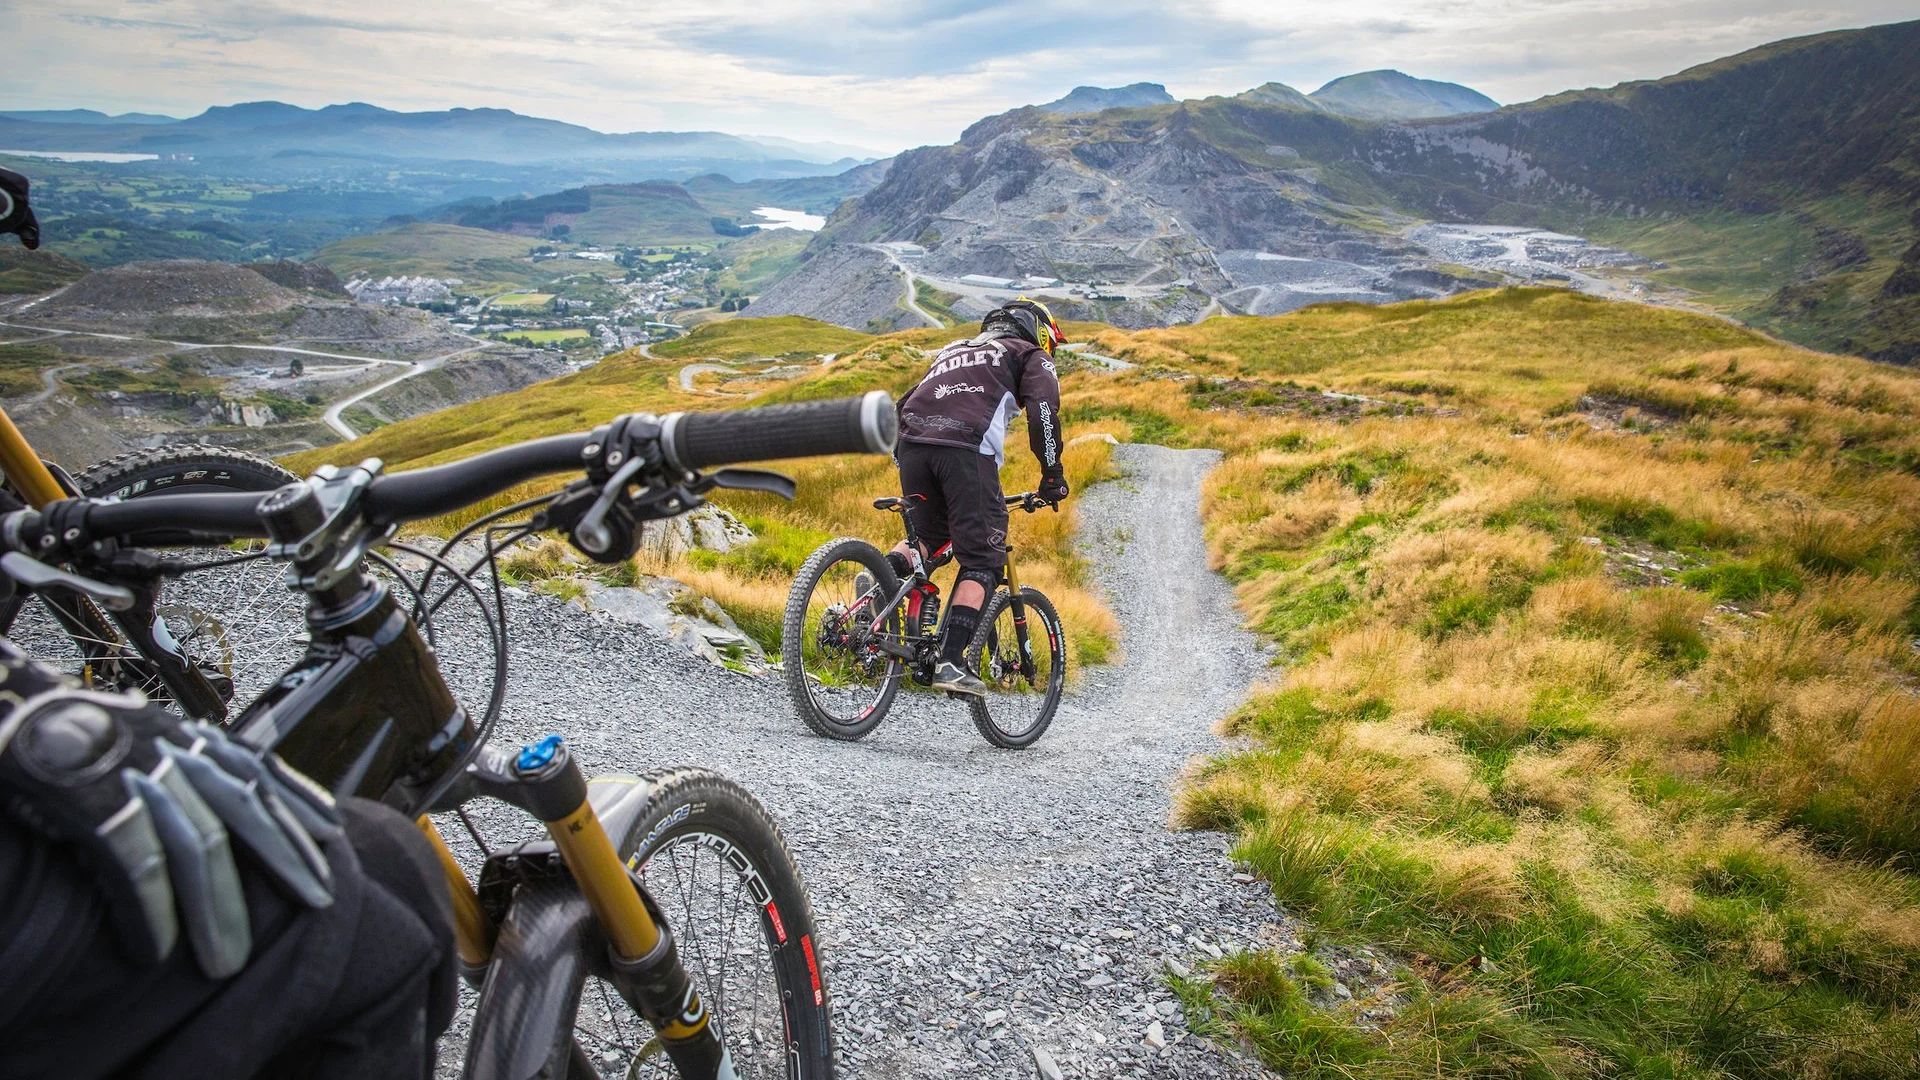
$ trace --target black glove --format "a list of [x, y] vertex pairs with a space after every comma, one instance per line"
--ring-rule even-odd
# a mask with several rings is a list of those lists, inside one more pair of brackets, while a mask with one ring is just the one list
[[1049, 503], [1056, 504], [1062, 501], [1069, 495], [1070, 491], [1062, 469], [1056, 468], [1044, 472], [1036, 492], [1039, 498]]
[[0, 233], [16, 233], [27, 250], [37, 249], [39, 245], [39, 230], [37, 221], [29, 203], [29, 181], [23, 174], [0, 167]]
[[79, 690], [0, 640], [0, 699], [18, 702], [0, 721], [0, 808], [56, 841], [74, 844], [88, 860], [107, 899], [110, 919], [133, 957], [155, 963], [171, 954], [183, 932], [203, 972], [222, 979], [244, 967], [252, 945], [246, 902], [230, 841], [238, 840], [288, 895], [314, 909], [333, 903], [333, 876], [319, 844], [340, 836], [339, 818], [328, 795], [271, 756], [257, 756], [205, 724], [185, 723], [136, 697]]

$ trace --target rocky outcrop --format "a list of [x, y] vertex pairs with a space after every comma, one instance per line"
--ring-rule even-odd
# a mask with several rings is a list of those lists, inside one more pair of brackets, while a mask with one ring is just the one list
[[364, 409], [381, 422], [391, 422], [517, 389], [570, 372], [565, 361], [546, 351], [492, 345], [484, 350], [453, 358], [439, 368], [396, 384], [353, 408]]
[[282, 259], [245, 264], [246, 268], [285, 288], [305, 290], [340, 299], [350, 298], [342, 283], [332, 270], [315, 263]]
[[811, 258], [751, 302], [746, 313], [750, 316], [803, 315], [862, 331], [881, 332], [926, 324], [904, 307], [905, 281], [893, 263], [881, 252], [853, 245], [832, 245], [814, 251]]
[[768, 661], [759, 644], [747, 636], [721, 606], [674, 579], [642, 575], [636, 586], [611, 586], [589, 578], [582, 601], [587, 608], [617, 622], [639, 626], [717, 666], [753, 673], [764, 670]]

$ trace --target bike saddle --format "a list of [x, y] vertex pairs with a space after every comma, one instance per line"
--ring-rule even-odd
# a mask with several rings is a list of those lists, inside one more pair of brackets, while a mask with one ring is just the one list
[[905, 500], [899, 497], [884, 497], [873, 500], [874, 509], [891, 511], [901, 509], [905, 504]]

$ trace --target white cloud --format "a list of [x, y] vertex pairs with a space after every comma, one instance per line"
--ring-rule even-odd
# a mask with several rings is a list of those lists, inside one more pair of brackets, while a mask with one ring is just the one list
[[831, 5], [782, 0], [726, 0], [682, 7], [597, 0], [510, 0], [482, 8], [453, 0], [431, 0], [318, 13], [308, 3], [207, 0], [71, 0], [58, 6], [0, 2], [13, 53], [0, 75], [0, 108], [88, 107], [190, 114], [210, 105], [270, 97], [311, 106], [355, 99], [406, 110], [489, 105], [611, 129], [714, 129], [855, 142], [885, 149], [950, 140], [980, 116], [1058, 96], [1076, 84], [1166, 83], [1177, 97], [1230, 93], [1273, 79], [1310, 91], [1335, 76], [1378, 67], [1466, 83], [1502, 101], [1524, 100], [1558, 90], [1652, 77], [1783, 37], [1913, 17], [1912, 0], [1859, 0], [1817, 10], [1789, 3], [1631, 0], [1344, 0], [1340, 4], [1223, 0], [1170, 4], [1157, 0], [988, 0], [856, 0]]

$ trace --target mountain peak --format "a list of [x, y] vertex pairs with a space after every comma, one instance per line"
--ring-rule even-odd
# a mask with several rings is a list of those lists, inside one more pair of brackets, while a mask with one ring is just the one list
[[1289, 106], [1316, 111], [1321, 107], [1310, 98], [1293, 87], [1277, 81], [1271, 81], [1237, 95], [1239, 99], [1260, 104]]
[[1308, 96], [1311, 101], [1330, 111], [1359, 119], [1376, 120], [1405, 120], [1488, 112], [1499, 108], [1498, 103], [1475, 90], [1458, 84], [1418, 78], [1389, 68], [1348, 75], [1332, 80]]
[[1139, 107], [1174, 103], [1176, 99], [1171, 96], [1161, 83], [1140, 82], [1117, 88], [1079, 86], [1060, 99], [1037, 107], [1053, 113], [1070, 114], [1097, 112], [1112, 108]]

